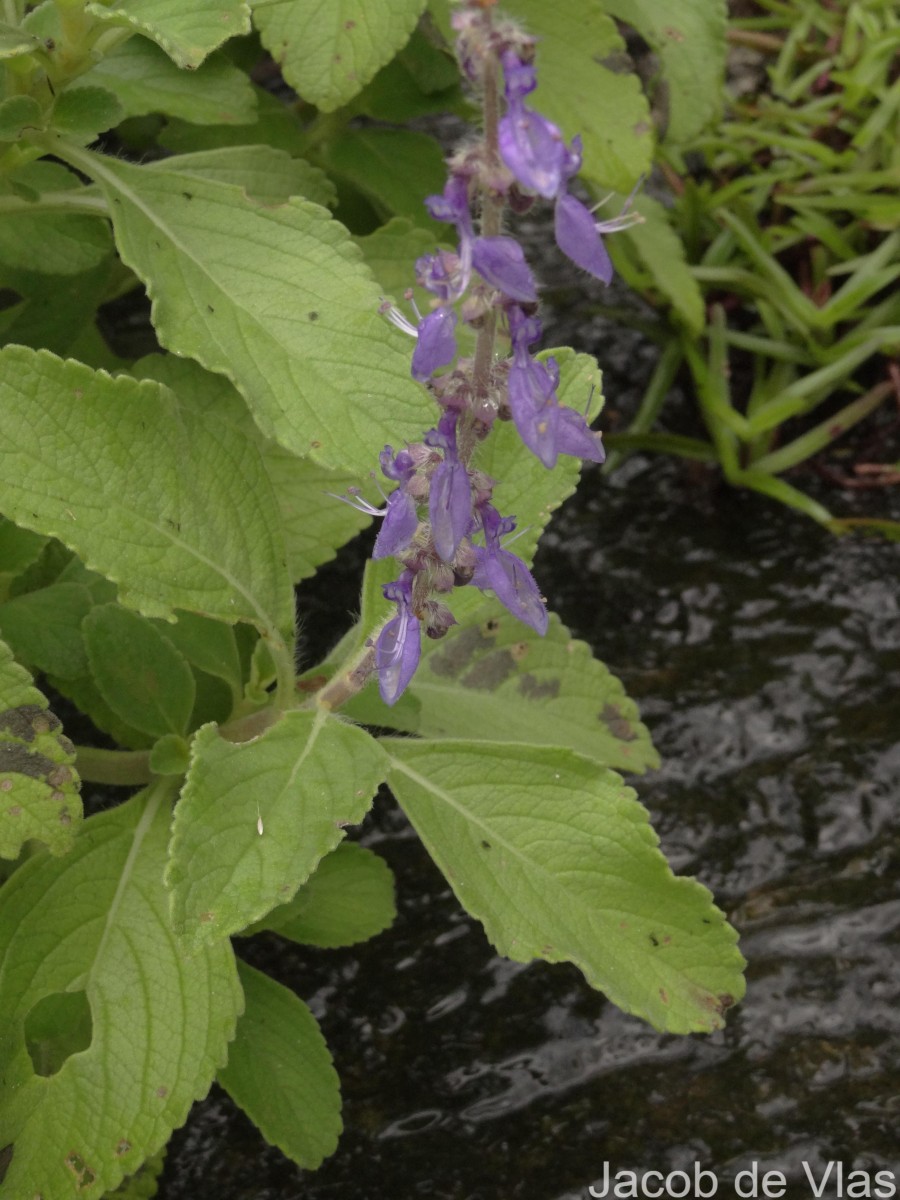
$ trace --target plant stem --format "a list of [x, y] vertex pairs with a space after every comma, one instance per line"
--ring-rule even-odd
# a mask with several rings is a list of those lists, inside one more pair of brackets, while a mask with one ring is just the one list
[[[485, 68], [483, 108], [485, 159], [489, 172], [500, 167], [498, 146], [499, 100], [497, 61], [491, 56]], [[497, 317], [496, 310], [490, 309], [478, 334], [474, 358], [472, 379], [475, 396], [480, 399], [486, 398], [489, 390], [496, 335]], [[481, 196], [481, 236], [498, 236], [501, 232], [503, 203], [483, 188]]]

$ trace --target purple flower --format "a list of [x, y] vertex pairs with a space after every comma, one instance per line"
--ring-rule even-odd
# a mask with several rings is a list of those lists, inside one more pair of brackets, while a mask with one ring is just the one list
[[483, 505], [481, 512], [486, 544], [484, 548], [475, 546], [477, 562], [471, 584], [483, 590], [492, 590], [503, 605], [515, 616], [542, 636], [547, 632], [549, 618], [537, 585], [525, 563], [515, 555], [500, 546], [500, 536], [513, 530], [515, 526], [514, 518], [502, 518], [491, 505]]
[[523, 98], [535, 87], [534, 70], [510, 50], [502, 55], [507, 110], [498, 126], [498, 147], [501, 159], [519, 183], [547, 199], [554, 199], [565, 184], [568, 153], [562, 134], [556, 125], [524, 104]]
[[375, 668], [378, 674], [380, 695], [386, 704], [393, 705], [407, 687], [418, 665], [421, 651], [421, 638], [420, 621], [412, 611], [412, 573], [406, 570], [397, 581], [383, 586], [383, 593], [386, 599], [398, 603], [398, 614], [383, 627], [376, 642], [375, 651]]
[[487, 282], [511, 299], [524, 303], [534, 302], [538, 299], [535, 282], [521, 246], [513, 238], [505, 236], [477, 237], [472, 248], [472, 265]]
[[448, 412], [442, 417], [437, 430], [430, 431], [425, 437], [426, 444], [444, 449], [444, 460], [432, 474], [429, 498], [429, 516], [435, 548], [443, 562], [451, 563], [462, 539], [467, 534], [472, 523], [472, 502], [470, 481], [466, 467], [458, 458], [456, 439], [456, 425], [459, 414]]
[[395, 556], [407, 547], [413, 539], [419, 524], [415, 502], [401, 484], [388, 498], [385, 506], [383, 523], [375, 542], [372, 553], [373, 560]]
[[603, 243], [592, 214], [581, 202], [565, 192], [558, 198], [555, 209], [555, 237], [557, 244], [564, 254], [579, 267], [593, 275], [607, 285], [611, 282], [614, 273], [612, 263]]
[[455, 329], [457, 322], [457, 315], [452, 308], [441, 306], [423, 318], [418, 325], [416, 346], [412, 358], [411, 376], [419, 382], [424, 382], [439, 368], [452, 362], [456, 355], [456, 342]]

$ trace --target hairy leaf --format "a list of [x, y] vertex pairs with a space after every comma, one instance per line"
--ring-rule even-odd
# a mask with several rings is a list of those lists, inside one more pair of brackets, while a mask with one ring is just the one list
[[82, 812], [73, 745], [61, 732], [61, 723], [48, 709], [46, 697], [33, 686], [28, 672], [16, 662], [5, 643], [0, 642], [0, 858], [15, 859], [27, 839], [36, 839], [47, 845], [54, 856], [70, 851]]
[[229, 38], [250, 32], [249, 8], [245, 0], [218, 0], [212, 4], [205, 0], [117, 0], [107, 4], [95, 1], [86, 6], [87, 12], [100, 22], [129, 27], [157, 43], [180, 68], [197, 68], [209, 54]]
[[54, 104], [52, 123], [54, 128], [81, 141], [93, 141], [98, 134], [116, 125], [123, 119], [124, 113], [118, 98], [106, 88], [97, 86], [86, 86], [82, 88], [63, 91]]
[[341, 842], [345, 826], [361, 821], [383, 776], [383, 757], [377, 743], [363, 731], [323, 712], [292, 711], [283, 714], [278, 722], [252, 741], [236, 744], [224, 740], [212, 725], [199, 730], [194, 740], [188, 778], [176, 808], [167, 883], [171, 892], [174, 927], [189, 946], [202, 945], [243, 929], [278, 904], [290, 900], [324, 856]]
[[408, 689], [409, 701], [388, 710], [371, 687], [347, 707], [348, 715], [368, 723], [395, 728], [429, 738], [460, 738], [495, 741], [499, 730], [510, 741], [566, 747], [592, 758], [597, 764], [637, 773], [660, 764], [647, 730], [640, 721], [636, 704], [626, 694], [620, 681], [592, 656], [588, 644], [573, 639], [554, 614], [546, 636], [542, 637], [491, 602], [483, 602], [462, 626], [452, 628], [444, 639], [424, 642], [421, 663]]
[[266, 1140], [303, 1168], [314, 1169], [335, 1150], [342, 1127], [340, 1112], [340, 1085], [330, 1054], [316, 1020], [307, 1006], [290, 989], [239, 961], [238, 966], [246, 1004], [226, 1066], [219, 1072], [218, 1081], [258, 1128]]
[[[76, 1195], [96, 1200], [158, 1151], [186, 1117], [191, 1102], [205, 1094], [225, 1056], [243, 1000], [229, 945], [201, 949], [189, 958], [182, 956], [169, 928], [162, 877], [168, 833], [172, 784], [160, 783], [126, 803], [87, 821], [71, 854], [61, 861], [38, 855], [20, 867], [0, 892], [0, 1060], [5, 1064], [6, 1086], [0, 1104], [0, 1125], [14, 1148], [4, 1187], [10, 1196], [55, 1198]], [[55, 1075], [36, 1075], [26, 1044], [24, 1024], [35, 1004], [52, 994], [82, 991], [90, 1007], [93, 1031], [90, 1047], [70, 1057]]]
[[4, 511], [20, 524], [57, 538], [77, 551], [86, 563], [119, 584], [121, 601], [151, 616], [170, 617], [175, 607], [203, 613], [231, 622], [244, 618], [263, 630], [288, 632], [293, 624], [293, 599], [284, 565], [276, 502], [256, 450], [229, 427], [179, 407], [174, 396], [160, 384], [110, 376], [45, 353], [12, 346], [0, 351], [0, 499]]
[[425, 0], [253, 0], [253, 19], [264, 45], [281, 66], [286, 79], [301, 97], [324, 112], [330, 112], [347, 103], [408, 40], [425, 5]]
[[213, 54], [193, 71], [182, 70], [154, 43], [140, 37], [134, 37], [112, 49], [88, 72], [69, 85], [66, 94], [75, 94], [84, 87], [101, 86], [117, 96], [125, 117], [157, 113], [180, 117], [197, 124], [222, 124], [231, 125], [252, 123], [256, 115], [256, 98], [249, 78], [222, 54]]
[[246, 932], [253, 933], [269, 930], [295, 942], [327, 948], [343, 947], [370, 939], [388, 927], [396, 916], [393, 875], [386, 862], [373, 852], [354, 843], [343, 842], [323, 859], [311, 877], [290, 902], [276, 907]]
[[379, 292], [345, 230], [319, 206], [298, 198], [275, 208], [260, 207], [237, 188], [178, 174], [138, 167], [78, 151], [77, 160], [98, 181], [109, 201], [122, 257], [147, 284], [154, 301], [154, 322], [161, 340], [167, 347], [235, 380], [262, 431], [296, 454], [309, 455], [327, 467], [364, 473], [369, 471], [374, 447], [415, 435], [427, 406], [426, 396], [409, 376], [409, 347], [378, 313]]
[[83, 622], [84, 638], [92, 674], [102, 697], [116, 715], [129, 726], [153, 737], [187, 732], [195, 697], [195, 682], [188, 662], [167, 637], [150, 621], [138, 614], [113, 603], [94, 607]]
[[693, 879], [673, 877], [642, 806], [617, 775], [568, 750], [521, 745], [387, 739], [382, 743], [391, 755], [390, 786], [464, 907], [481, 921], [498, 951], [516, 961], [571, 961], [619, 1007], [670, 1033], [707, 1032], [722, 1027], [724, 1010], [743, 996], [742, 958], [736, 947], [736, 935], [703, 886]]
[[226, 147], [173, 156], [153, 164], [157, 170], [172, 171], [221, 183], [239, 186], [252, 198], [268, 205], [284, 204], [293, 196], [301, 196], [327, 208], [336, 202], [336, 190], [324, 172], [301, 159], [292, 158], [283, 151], [266, 145], [227, 146]]
[[[0, 265], [50, 275], [73, 275], [94, 268], [111, 254], [112, 242], [107, 223], [92, 216], [48, 211], [27, 202], [5, 211], [0, 226]], [[27, 196], [34, 203], [47, 193], [66, 192], [83, 187], [77, 177], [61, 164], [38, 160], [0, 177], [0, 196]]]

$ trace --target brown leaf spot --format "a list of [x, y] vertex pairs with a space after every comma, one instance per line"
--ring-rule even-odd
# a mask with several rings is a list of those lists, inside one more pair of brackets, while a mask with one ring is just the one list
[[320, 690], [328, 681], [327, 675], [320, 674], [304, 680], [298, 680], [296, 683], [296, 689], [301, 692], [306, 693], [314, 693]]
[[64, 807], [61, 811], [59, 817], [60, 824], [64, 826], [70, 826], [72, 822], [72, 819], [67, 807]]
[[667, 992], [665, 988], [659, 987], [659, 995], [662, 1003], [667, 1005], [669, 1002], [669, 997]]
[[636, 734], [627, 720], [616, 705], [607, 703], [598, 715], [600, 721], [606, 724], [615, 737], [622, 741], [628, 742], [635, 740]]
[[11, 807], [7, 811], [9, 816], [16, 817], [22, 814], [22, 809], [20, 805], [16, 805]]
[[69, 768], [61, 764], [47, 776], [47, 782], [54, 787], [61, 787], [70, 782], [72, 777]]
[[524, 697], [531, 700], [549, 699], [558, 696], [560, 689], [560, 679], [550, 679], [540, 682], [531, 673], [525, 673], [520, 678], [518, 686], [519, 693]]
[[485, 636], [481, 629], [473, 626], [465, 629], [457, 635], [448, 638], [440, 651], [429, 656], [428, 661], [432, 671], [442, 677], [457, 677], [479, 652], [490, 649], [496, 640], [493, 636]]
[[672, 41], [680, 43], [685, 40], [685, 35], [678, 29], [672, 26], [666, 26], [663, 30], [663, 34]]
[[8, 792], [12, 789], [13, 785], [12, 780], [6, 779], [0, 781], [0, 791]]
[[201, 914], [199, 919], [201, 923], [207, 924], [215, 921], [215, 915], [212, 911], [208, 911]]
[[515, 673], [516, 665], [515, 658], [508, 648], [491, 653], [480, 659], [460, 681], [464, 687], [482, 690], [495, 691], [511, 674]]
[[310, 447], [314, 449], [321, 448], [322, 444], [319, 440], [310, 440]]
[[166, 1098], [168, 1094], [169, 1089], [165, 1086], [160, 1085], [156, 1090], [155, 1094], [157, 1098], [162, 1099]]
[[344, 22], [344, 29], [349, 31], [355, 28], [356, 24], [355, 20], [349, 19]]
[[131, 1150], [131, 1143], [127, 1140], [123, 1138], [117, 1144], [115, 1152], [117, 1156], [122, 1156]]
[[523, 642], [514, 643], [510, 648], [510, 652], [515, 660], [518, 662], [522, 661], [527, 655], [530, 648], [527, 642]]

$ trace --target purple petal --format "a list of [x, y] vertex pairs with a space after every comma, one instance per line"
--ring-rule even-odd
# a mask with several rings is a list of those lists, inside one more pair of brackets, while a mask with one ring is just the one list
[[555, 238], [560, 249], [577, 265], [608, 285], [613, 277], [613, 266], [596, 227], [595, 221], [589, 210], [573, 196], [566, 194], [558, 198], [555, 209]]
[[473, 243], [473, 266], [486, 281], [512, 299], [525, 303], [537, 301], [537, 294], [535, 282], [521, 246], [511, 236], [479, 237]]
[[508, 104], [513, 104], [521, 100], [536, 88], [537, 82], [535, 69], [533, 64], [524, 62], [511, 50], [507, 50], [501, 56], [504, 78], [504, 92]]
[[560, 405], [556, 443], [558, 452], [600, 463], [604, 462], [606, 457], [599, 433], [591, 430], [583, 416], [575, 410]]
[[564, 181], [564, 173], [568, 159], [568, 152], [558, 127], [540, 114], [529, 109], [523, 104], [513, 104], [498, 125], [498, 149], [503, 162], [522, 185], [548, 199], [556, 197]]
[[380, 694], [386, 704], [393, 705], [407, 687], [419, 663], [421, 648], [420, 621], [403, 604], [399, 613], [384, 626], [376, 642], [375, 654]]
[[429, 500], [429, 513], [434, 543], [438, 554], [444, 562], [452, 562], [462, 538], [467, 534], [472, 522], [472, 508], [471, 489], [467, 469], [457, 460], [447, 458], [435, 471], [432, 477]]
[[386, 507], [386, 513], [372, 552], [373, 559], [395, 556], [409, 545], [418, 527], [418, 519], [415, 502], [411, 496], [401, 487], [394, 491], [388, 499]]
[[379, 456], [379, 461], [383, 474], [388, 478], [400, 482], [406, 482], [415, 471], [415, 463], [408, 450], [399, 450], [395, 456], [392, 446], [386, 445]]
[[474, 587], [493, 590], [497, 598], [512, 614], [543, 636], [547, 630], [549, 617], [540, 595], [538, 587], [526, 565], [516, 556], [509, 551], [476, 547], [478, 563], [471, 582]]
[[425, 206], [430, 216], [435, 220], [456, 225], [461, 235], [472, 236], [472, 225], [468, 194], [468, 182], [464, 177], [451, 175], [446, 183], [443, 194], [428, 196], [425, 201]]
[[453, 310], [445, 307], [439, 307], [425, 317], [419, 324], [417, 343], [412, 359], [412, 377], [422, 383], [427, 379], [440, 367], [452, 362], [457, 353], [455, 331], [457, 316]]

